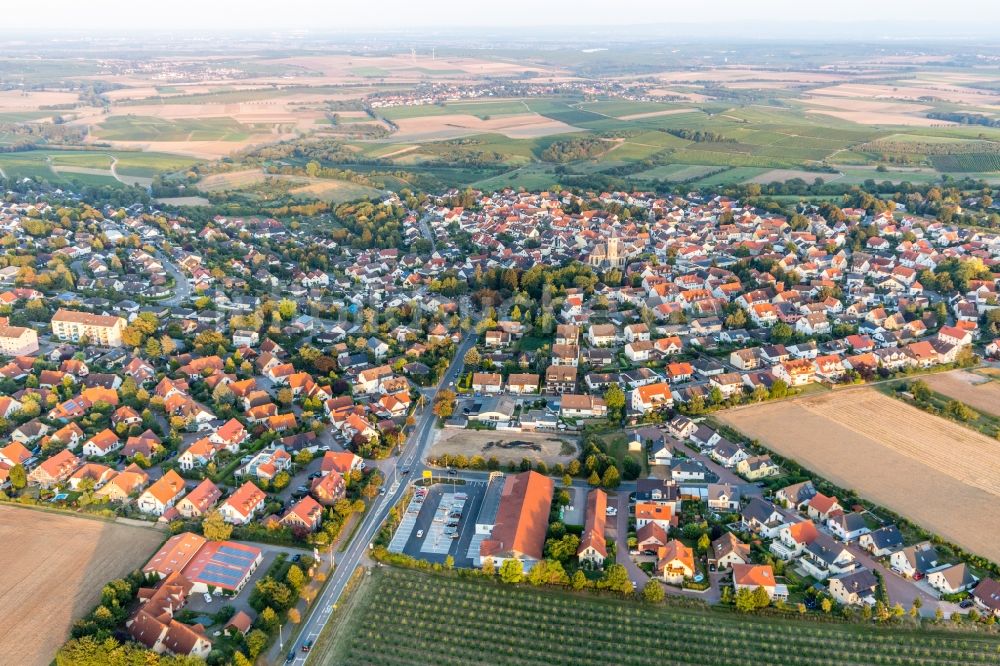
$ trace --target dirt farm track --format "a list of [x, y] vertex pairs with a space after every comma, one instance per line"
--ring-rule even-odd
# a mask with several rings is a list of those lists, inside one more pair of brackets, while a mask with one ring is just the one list
[[99, 602], [102, 585], [143, 565], [165, 538], [165, 534], [154, 529], [110, 523], [10, 506], [0, 506], [0, 542], [3, 546], [3, 566], [0, 570], [0, 663], [28, 666], [45, 666], [51, 662], [58, 648], [66, 639], [73, 622], [91, 610]]
[[957, 424], [926, 413], [868, 388], [837, 391], [821, 395], [727, 411], [719, 415], [720, 420], [786, 457], [844, 487], [849, 488], [973, 552], [1000, 563], [1000, 442]]

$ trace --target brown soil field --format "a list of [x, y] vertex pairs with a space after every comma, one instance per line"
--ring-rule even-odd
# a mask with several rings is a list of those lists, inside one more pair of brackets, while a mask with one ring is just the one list
[[681, 108], [679, 109], [671, 109], [620, 116], [619, 119], [624, 120], [631, 120], [679, 114], [699, 111], [698, 109], [692, 108]]
[[864, 125], [891, 125], [924, 127], [953, 125], [954, 123], [901, 113], [880, 112], [872, 111], [841, 111], [829, 109], [808, 109], [807, 113], [821, 114]]
[[849, 83], [813, 90], [813, 94], [841, 97], [857, 98], [865, 100], [894, 99], [919, 101], [921, 97], [934, 97], [952, 102], [966, 104], [995, 104], [1000, 102], [1000, 95], [990, 90], [981, 90], [954, 85], [929, 83], [925, 85], [919, 85], [915, 82], [903, 82], [899, 84], [886, 85]]
[[453, 138], [475, 134], [492, 133], [502, 134], [510, 138], [528, 138], [580, 131], [580, 129], [558, 121], [549, 119], [534, 113], [492, 117], [488, 121], [472, 115], [454, 114], [398, 119], [396, 122], [399, 129], [393, 136], [393, 141], [429, 141]]
[[[0, 112], [31, 111], [38, 110], [40, 106], [71, 104], [79, 103], [79, 97], [76, 93], [52, 91], [24, 92], [13, 90], [0, 91]], [[53, 114], [59, 112], [53, 110]]]
[[0, 570], [0, 655], [0, 662], [25, 666], [47, 666], [52, 660], [58, 647], [65, 641], [72, 623], [90, 611], [98, 603], [103, 584], [141, 567], [165, 539], [165, 534], [157, 530], [48, 513], [14, 506], [0, 506], [0, 541], [3, 545], [4, 566]]
[[979, 411], [1000, 417], [1000, 381], [960, 369], [950, 372], [931, 375], [924, 379], [933, 390], [960, 401]]
[[1000, 443], [957, 424], [926, 413], [869, 388], [835, 391], [816, 397], [809, 397], [722, 412], [720, 420], [816, 473], [902, 515], [933, 532], [995, 562], [1000, 562], [1000, 447]]
[[[567, 464], [576, 457], [578, 450], [575, 436], [560, 434], [519, 432], [485, 431], [447, 428], [439, 431], [430, 453], [431, 458], [447, 454], [472, 456], [481, 455], [485, 458], [495, 457], [502, 463], [519, 462], [525, 457], [535, 462], [542, 461], [549, 465], [557, 463]], [[513, 441], [527, 442], [539, 446], [541, 450], [525, 447], [503, 448], [495, 444], [499, 442], [515, 442]], [[573, 451], [568, 455], [562, 455], [563, 442], [571, 443]]]
[[805, 103], [817, 108], [809, 108], [808, 113], [819, 113], [863, 124], [883, 125], [887, 124], [919, 126], [949, 125], [954, 123], [927, 118], [922, 114], [933, 108], [927, 105], [872, 99], [874, 98], [858, 99], [836, 96], [812, 96], [805, 98]]

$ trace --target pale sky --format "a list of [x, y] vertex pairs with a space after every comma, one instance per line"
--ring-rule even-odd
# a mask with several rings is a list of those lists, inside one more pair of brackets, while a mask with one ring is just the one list
[[501, 27], [524, 26], [539, 29], [573, 26], [609, 26], [698, 24], [699, 31], [718, 23], [747, 27], [748, 37], [760, 37], [768, 33], [794, 34], [794, 28], [832, 34], [875, 33], [904, 37], [916, 29], [927, 35], [943, 29], [955, 34], [973, 34], [1000, 37], [1000, 0], [874, 0], [620, 0], [162, 0], [36, 0], [32, 2], [4, 2], [0, 32], [8, 37], [15, 32], [58, 31], [231, 30], [392, 31], [431, 27]]

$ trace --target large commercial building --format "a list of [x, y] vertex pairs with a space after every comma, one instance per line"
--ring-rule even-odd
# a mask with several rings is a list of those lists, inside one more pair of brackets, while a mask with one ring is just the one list
[[542, 558], [554, 488], [553, 480], [534, 471], [506, 476], [496, 515], [495, 523], [490, 531], [490, 537], [480, 543], [479, 565], [490, 559], [497, 568], [506, 560], [511, 559], [520, 560], [524, 571], [528, 571]]
[[163, 579], [174, 573], [181, 573], [192, 585], [193, 593], [205, 593], [211, 587], [221, 589], [228, 593], [235, 595], [241, 591], [263, 559], [261, 549], [245, 544], [228, 541], [210, 541], [199, 535], [188, 532], [172, 536], [143, 568], [143, 573], [155, 573]]
[[37, 333], [33, 329], [22, 327], [6, 325], [0, 325], [0, 355], [12, 356], [31, 355], [35, 354], [39, 349]]
[[63, 309], [59, 309], [51, 320], [52, 332], [59, 339], [77, 342], [85, 338], [91, 343], [111, 347], [119, 347], [123, 345], [122, 338], [122, 332], [126, 325], [125, 319], [117, 316], [97, 315], [84, 312]]

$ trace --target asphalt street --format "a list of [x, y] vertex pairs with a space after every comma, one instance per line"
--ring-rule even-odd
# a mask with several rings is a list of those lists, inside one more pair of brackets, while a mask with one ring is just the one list
[[[298, 641], [292, 648], [285, 646], [285, 653], [294, 648], [297, 652], [292, 664], [305, 664], [308, 654], [297, 649], [302, 642], [317, 639], [339, 600], [352, 574], [359, 564], [392, 507], [399, 502], [406, 490], [409, 480], [420, 478], [425, 467], [423, 462], [433, 437], [435, 419], [432, 409], [434, 396], [451, 382], [456, 381], [463, 364], [465, 353], [476, 343], [475, 333], [467, 333], [463, 339], [446, 373], [434, 390], [427, 398], [417, 417], [417, 424], [407, 439], [401, 453], [393, 463], [394, 469], [409, 468], [412, 472], [407, 476], [390, 475], [386, 480], [386, 493], [376, 497], [357, 530], [350, 544], [345, 551], [337, 555], [336, 566], [321, 594], [316, 599], [302, 623]], [[284, 655], [279, 655], [274, 663], [282, 663]]]

